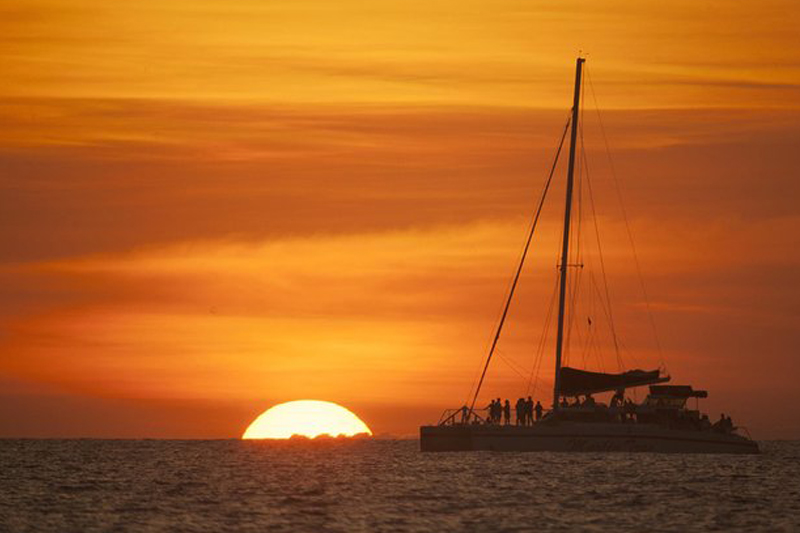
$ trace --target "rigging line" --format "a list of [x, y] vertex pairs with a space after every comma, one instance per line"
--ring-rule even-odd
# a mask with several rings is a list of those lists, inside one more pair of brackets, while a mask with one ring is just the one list
[[[573, 328], [577, 314], [578, 316], [577, 309], [578, 298], [582, 277], [580, 268], [576, 266], [577, 270], [573, 276], [573, 280], [570, 285], [569, 296], [571, 311], [567, 320], [567, 325], [564, 343], [565, 347], [564, 354], [564, 365], [567, 366], [569, 365], [571, 343], [573, 332]], [[579, 338], [577, 342], [581, 342]]]
[[594, 333], [594, 329], [592, 326], [591, 317], [594, 316], [594, 308], [593, 293], [589, 290], [585, 297], [587, 301], [586, 303], [588, 322], [586, 340], [582, 352], [582, 360], [583, 368], [586, 369], [587, 356], [587, 352], [590, 348]]
[[594, 330], [590, 335], [591, 335], [588, 342], [583, 354], [583, 360], [584, 368], [589, 368], [588, 365], [590, 360], [590, 356], [599, 352], [599, 348], [597, 339], [598, 335]]
[[[566, 346], [571, 347], [573, 336], [577, 341], [578, 347], [583, 340], [579, 321], [580, 311], [582, 311], [581, 299], [583, 295], [582, 287], [583, 277], [582, 270], [580, 269], [575, 274], [573, 283], [574, 287], [570, 304], [573, 310], [570, 316], [568, 326], [568, 334], [565, 342], [570, 343]], [[565, 366], [569, 365], [568, 361], [565, 361]]]
[[594, 329], [590, 325], [589, 331], [587, 334], [587, 339], [582, 354], [583, 368], [587, 368], [587, 357], [590, 352], [595, 341], [595, 334]]
[[[597, 361], [598, 367], [604, 372], [606, 372], [603, 355], [603, 335], [598, 328], [595, 332], [593, 343], [587, 354], [587, 358], [594, 356]], [[603, 315], [606, 320], [610, 322], [604, 300], [599, 288], [596, 277], [592, 272], [590, 276], [596, 297], [596, 301], [603, 311]]]
[[[567, 308], [567, 323], [564, 344], [564, 365], [569, 365], [570, 359], [575, 320], [579, 314], [577, 306], [581, 292], [582, 269], [583, 251], [581, 245], [583, 210], [582, 192], [583, 188], [584, 162], [583, 158], [578, 158], [577, 167], [576, 194], [576, 208], [574, 212], [576, 217], [573, 246], [570, 248], [574, 256], [571, 261], [576, 269], [571, 277], [572, 281], [568, 286], [568, 298], [570, 302]], [[580, 108], [581, 117], [579, 123], [579, 134], [580, 150], [583, 154], [584, 146], [583, 129], [585, 108]], [[582, 85], [581, 89], [584, 93], [586, 87]], [[578, 332], [578, 342], [580, 342], [580, 332]]]
[[[476, 370], [463, 404], [465, 406], [469, 403], [469, 399], [472, 395], [479, 377], [483, 378], [480, 365], [476, 369]], [[502, 328], [502, 322], [505, 318], [505, 313], [509, 310], [505, 307], [501, 307], [498, 311], [494, 324], [500, 324]], [[514, 286], [516, 278], [514, 277], [509, 279], [504, 292], [506, 294], [513, 294]], [[518, 262], [524, 261], [527, 250], [527, 242], [521, 247]], [[492, 342], [493, 337], [487, 339], [486, 347], [491, 346], [493, 347]], [[568, 115], [566, 128], [568, 128], [570, 118]], [[556, 155], [556, 161], [558, 157], [558, 152]], [[545, 194], [546, 190], [542, 193]], [[544, 200], [542, 197], [542, 203]], [[478, 386], [480, 390], [480, 384]], [[486, 371], [484, 370], [484, 375]]]
[[[587, 361], [588, 355], [591, 351], [596, 340], [598, 327], [600, 323], [596, 311], [595, 292], [591, 290], [591, 283], [589, 289], [585, 294], [587, 317], [587, 326], [586, 341], [582, 352], [583, 368], [587, 368]], [[590, 282], [594, 279], [590, 274], [589, 280]], [[592, 321], [592, 317], [594, 317], [594, 322]]]
[[[535, 378], [538, 382], [538, 375], [544, 355], [548, 332], [550, 327], [555, 300], [558, 288], [558, 276], [555, 275], [553, 287], [549, 301], [547, 311], [535, 354], [534, 360], [534, 364], [531, 370], [528, 383], [528, 392], [530, 392], [531, 386]], [[536, 386], [534, 382], [533, 390], [535, 391]]]
[[[609, 311], [606, 304], [604, 300], [595, 276], [592, 273], [591, 278], [596, 295], [600, 306], [607, 321], [611, 324], [611, 319], [609, 315]], [[601, 351], [601, 347], [599, 343], [596, 344], [598, 355]], [[601, 363], [602, 366], [602, 360]]]
[[520, 376], [524, 380], [526, 377], [527, 370], [518, 363], [505, 355], [499, 350], [495, 352], [500, 356], [501, 360], [505, 362], [510, 369]]
[[[542, 331], [537, 348], [536, 355], [529, 379], [526, 393], [535, 394], [536, 386], [542, 361], [543, 361], [548, 332], [552, 321], [553, 310], [557, 292], [559, 279], [557, 275], [555, 275], [553, 287]], [[531, 385], [533, 382], [533, 389], [531, 392]]]
[[627, 354], [635, 366], [635, 368], [643, 368], [642, 361], [636, 356], [635, 352], [632, 352], [625, 344], [622, 340], [620, 341], [621, 349], [623, 354]]
[[[578, 218], [575, 248], [576, 258], [575, 263], [582, 264], [583, 252], [581, 246], [583, 211], [583, 184], [584, 170], [588, 179], [588, 166], [585, 165], [586, 160], [584, 156], [583, 161], [579, 160], [580, 164], [578, 182]], [[585, 149], [584, 135], [585, 115], [585, 105], [580, 110], [579, 134], [580, 138], [580, 147], [582, 154]], [[585, 84], [581, 84], [581, 98], [585, 103]]]
[[[516, 276], [508, 281], [505, 292], [509, 297], [504, 308], [501, 308], [498, 313], [498, 317], [495, 323], [499, 325], [498, 330], [503, 327], [503, 323], [505, 319], [505, 315], [509, 309], [509, 305], [519, 273]], [[554, 159], [553, 164], [548, 181], [543, 189], [543, 194], [540, 205], [535, 218], [538, 219], [538, 214], [541, 210], [545, 195], [557, 163], [564, 140], [570, 124], [571, 116], [568, 114], [564, 132]], [[475, 398], [476, 399], [488, 367], [488, 363], [481, 374], [481, 367], [476, 368], [476, 373], [471, 383], [464, 405], [468, 405], [469, 397], [473, 394], [472, 390], [476, 390]], [[533, 220], [531, 227], [529, 240], [525, 244], [519, 256], [520, 263], [524, 262], [529, 244], [535, 227], [536, 220]], [[486, 346], [491, 345], [492, 349], [495, 349], [495, 345], [498, 339], [494, 339], [494, 343], [489, 342]], [[478, 390], [475, 389], [475, 385], [480, 376], [481, 382], [478, 383]], [[521, 270], [522, 264], [517, 267]], [[474, 406], [475, 400], [472, 401]], [[489, 356], [491, 359], [491, 352]]]
[[[535, 396], [537, 388], [540, 383], [540, 379], [539, 377], [543, 360], [544, 360], [544, 348], [545, 344], [542, 344], [542, 349], [538, 352], [534, 368], [533, 367], [528, 380], [528, 385], [526, 388], [526, 395], [530, 395]], [[547, 328], [549, 331], [552, 320], [548, 317]]]
[[[595, 233], [598, 245], [598, 249], [601, 253], [597, 220], [594, 206], [590, 181], [590, 175], [587, 155], [585, 146], [584, 127], [586, 122], [582, 114], [579, 130], [580, 143], [581, 179], [581, 183], [585, 183], [589, 191], [589, 195], [592, 216], [595, 227]], [[601, 368], [605, 371], [602, 355], [601, 345], [597, 339], [601, 338], [597, 335], [596, 328], [592, 328], [591, 339], [592, 344], [584, 354], [585, 358], [594, 353], [600, 364]], [[597, 295], [612, 330], [612, 335], [615, 342], [615, 349], [617, 338], [613, 318], [603, 305], [602, 297], [598, 290]], [[580, 260], [575, 260], [582, 264], [589, 259], [585, 258], [584, 250], [578, 250], [581, 254]], [[617, 348], [616, 353], [618, 365], [622, 366], [622, 360]], [[593, 273], [592, 272], [590, 278], [596, 289], [597, 283]], [[594, 302], [594, 294], [590, 290], [589, 298]], [[605, 281], [605, 271], [603, 266], [604, 283]], [[585, 112], [585, 105], [581, 113]], [[582, 88], [585, 94], [585, 86]], [[611, 304], [609, 298], [609, 309]], [[602, 262], [602, 254], [600, 258]], [[576, 305], [573, 309], [577, 309]]]
[[603, 312], [603, 315], [608, 322], [611, 323], [612, 318], [610, 315], [608, 307], [602, 293], [600, 292], [600, 288], [597, 282], [597, 280], [593, 273], [591, 273], [590, 277], [597, 299], [600, 308]]
[[598, 221], [595, 206], [591, 184], [591, 180], [589, 178], [588, 165], [585, 160], [585, 152], [581, 152], [584, 159], [584, 164], [587, 170], [586, 175], [586, 181], [592, 214], [598, 248], [598, 256], [603, 280], [603, 284], [608, 307], [608, 311], [611, 333], [617, 359], [621, 371], [623, 366], [620, 354], [618, 340], [614, 323], [610, 297], [600, 238]]
[[646, 309], [662, 367], [666, 368], [666, 365], [663, 352], [654, 317], [651, 308], [634, 241], [620, 187], [619, 182], [611, 154], [610, 146], [606, 134], [591, 77], [587, 68], [587, 76], [596, 111], [601, 132], [603, 138], [607, 156], [618, 199], [621, 209], [629, 241], [633, 254], [635, 266], [639, 283], [645, 302]]
[[598, 337], [597, 330], [602, 328], [602, 320], [605, 313], [602, 316], [598, 310], [597, 297], [600, 294], [593, 290], [595, 283], [594, 270], [591, 255], [583, 255], [582, 261], [583, 267], [581, 277], [581, 297], [579, 301], [582, 306], [581, 310], [585, 313], [585, 321], [583, 314], [576, 322], [578, 325], [583, 324], [586, 329], [585, 344], [582, 353], [584, 368], [586, 368], [588, 354], [591, 352]]
[[547, 193], [550, 187], [552, 180], [558, 161], [569, 127], [571, 119], [568, 119], [552, 164], [548, 178], [543, 189], [540, 201], [530, 229], [520, 262], [517, 270], [494, 338], [470, 406], [470, 412], [473, 412], [483, 382], [502, 330], [513, 296], [518, 281], [524, 264], [525, 259], [541, 213]]
[[[584, 217], [583, 183], [588, 176], [588, 168], [585, 157], [578, 157], [577, 202], [577, 216], [574, 247], [574, 255], [573, 263], [576, 269], [573, 278], [566, 343], [566, 356], [571, 355], [573, 335], [576, 335], [579, 343], [581, 342], [581, 333], [580, 326], [576, 326], [580, 317], [582, 292], [582, 281], [584, 277], [584, 263], [585, 255], [583, 247], [583, 233], [582, 229]], [[586, 109], [584, 105], [580, 110], [581, 115], [578, 128], [580, 153], [584, 155], [585, 149], [584, 129]], [[585, 102], [585, 84], [581, 85], [581, 99]]]
[[[536, 379], [533, 383], [533, 387], [532, 394], [535, 394], [536, 388], [540, 382], [539, 375], [544, 356], [548, 338], [547, 336], [553, 322], [553, 318], [556, 300], [560, 285], [560, 275], [556, 266], [556, 274], [554, 277], [554, 282], [544, 326], [540, 338], [537, 355]], [[563, 241], [563, 226], [558, 241]], [[554, 262], [557, 265], [561, 256], [557, 255]]]
[[[480, 375], [481, 368], [479, 365], [476, 369], [473, 379], [471, 382], [469, 390], [464, 401], [463, 405], [467, 405]], [[496, 325], [500, 321], [503, 313], [503, 309], [501, 308], [497, 311], [497, 316], [494, 322]], [[505, 293], [508, 294], [511, 289], [513, 282], [513, 278], [507, 282]], [[524, 246], [519, 255], [521, 261], [524, 253]], [[486, 347], [490, 346], [491, 341], [491, 337], [487, 340]]]
[[[578, 159], [579, 168], [578, 179], [578, 232], [575, 249], [576, 251], [575, 263], [582, 266], [585, 259], [584, 251], [581, 247], [581, 232], [583, 217], [583, 193], [583, 183], [588, 181], [589, 177], [588, 164], [585, 148], [584, 127], [585, 122], [582, 117], [579, 129], [580, 155]], [[574, 328], [579, 315], [578, 308], [581, 294], [582, 269], [581, 267], [575, 275], [573, 292], [571, 296], [571, 312], [568, 325], [568, 336], [567, 341], [569, 347]], [[580, 333], [578, 328], [578, 335], [580, 343]], [[594, 294], [590, 290], [590, 297]], [[584, 351], [584, 365], [586, 354]], [[585, 112], [585, 107], [581, 112]]]
[[594, 353], [596, 360], [597, 358], [598, 365], [602, 372], [606, 372], [603, 355], [603, 351], [601, 346], [598, 341], [595, 345], [595, 349]]

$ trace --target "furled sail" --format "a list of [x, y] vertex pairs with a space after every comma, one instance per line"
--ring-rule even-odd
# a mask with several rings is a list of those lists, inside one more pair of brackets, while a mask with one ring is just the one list
[[659, 370], [646, 371], [642, 370], [632, 370], [617, 374], [603, 373], [594, 372], [567, 367], [561, 367], [561, 383], [560, 392], [562, 396], [573, 396], [611, 391], [626, 388], [666, 382], [670, 380], [670, 376], [662, 376]]

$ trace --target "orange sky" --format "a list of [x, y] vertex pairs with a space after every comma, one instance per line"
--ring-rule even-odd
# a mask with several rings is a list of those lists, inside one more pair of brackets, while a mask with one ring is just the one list
[[[0, 436], [110, 436], [237, 437], [255, 415], [276, 402], [308, 397], [351, 406], [377, 433], [414, 434], [418, 425], [463, 402], [483, 358], [570, 102], [575, 56], [584, 50], [623, 191], [668, 369], [676, 382], [710, 389], [705, 409], [730, 413], [758, 438], [800, 437], [797, 355], [800, 348], [800, 161], [800, 14], [789, 0], [752, 2], [490, 1], [143, 1], [125, 5], [89, 0], [0, 2]], [[656, 365], [660, 359], [651, 335], [588, 86], [584, 133], [617, 324], [631, 364]], [[552, 287], [564, 187], [557, 184], [485, 392], [514, 398], [526, 390], [517, 372], [530, 370]], [[553, 366], [549, 350], [535, 394], [545, 401]]]

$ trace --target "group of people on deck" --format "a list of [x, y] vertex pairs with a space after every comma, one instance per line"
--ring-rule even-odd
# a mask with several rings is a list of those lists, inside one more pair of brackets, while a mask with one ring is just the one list
[[[648, 404], [637, 405], [620, 390], [612, 398], [609, 406], [595, 401], [591, 394], [585, 394], [583, 398], [575, 397], [574, 402], [570, 402], [564, 397], [559, 403], [559, 407], [568, 409], [566, 414], [573, 413], [569, 416], [592, 416], [595, 421], [615, 421], [623, 423], [646, 423], [666, 425], [680, 429], [694, 429], [702, 431], [713, 431], [721, 433], [733, 433], [736, 428], [730, 416], [721, 415], [720, 420], [712, 424], [707, 415], [680, 407], [657, 403], [655, 408]], [[544, 411], [542, 404], [529, 397], [518, 399], [513, 409], [510, 400], [493, 399], [487, 407], [487, 416], [485, 420], [470, 411], [465, 405], [462, 409], [462, 423], [502, 425], [530, 426], [543, 419]], [[515, 415], [515, 422], [512, 421], [512, 410]]]
[[729, 433], [733, 432], [736, 428], [734, 425], [731, 417], [721, 413], [719, 420], [711, 426], [711, 429], [717, 432], [724, 433]]
[[[531, 397], [526, 398], [519, 398], [516, 403], [514, 411], [516, 415], [516, 425], [521, 426], [532, 425], [534, 420], [539, 421], [543, 415], [543, 408], [540, 402], [536, 401], [535, 406]], [[491, 401], [487, 408], [488, 414], [486, 422], [490, 424], [500, 424], [511, 425], [511, 404], [507, 398], [503, 403], [499, 397]]]
[[587, 394], [582, 402], [580, 397], [576, 396], [573, 403], [570, 403], [566, 397], [563, 397], [561, 401], [561, 407], [565, 408], [572, 407], [593, 407], [597, 405], [596, 401], [594, 399], [591, 394]]

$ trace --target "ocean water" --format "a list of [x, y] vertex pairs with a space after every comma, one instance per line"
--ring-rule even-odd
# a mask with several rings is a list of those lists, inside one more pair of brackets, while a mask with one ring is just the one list
[[760, 456], [698, 455], [503, 453], [488, 452], [420, 454], [417, 441], [290, 441], [282, 442], [123, 440], [0, 440], [0, 531], [92, 532], [97, 531], [284, 531], [289, 532], [366, 531], [800, 531], [800, 442], [763, 442]]

